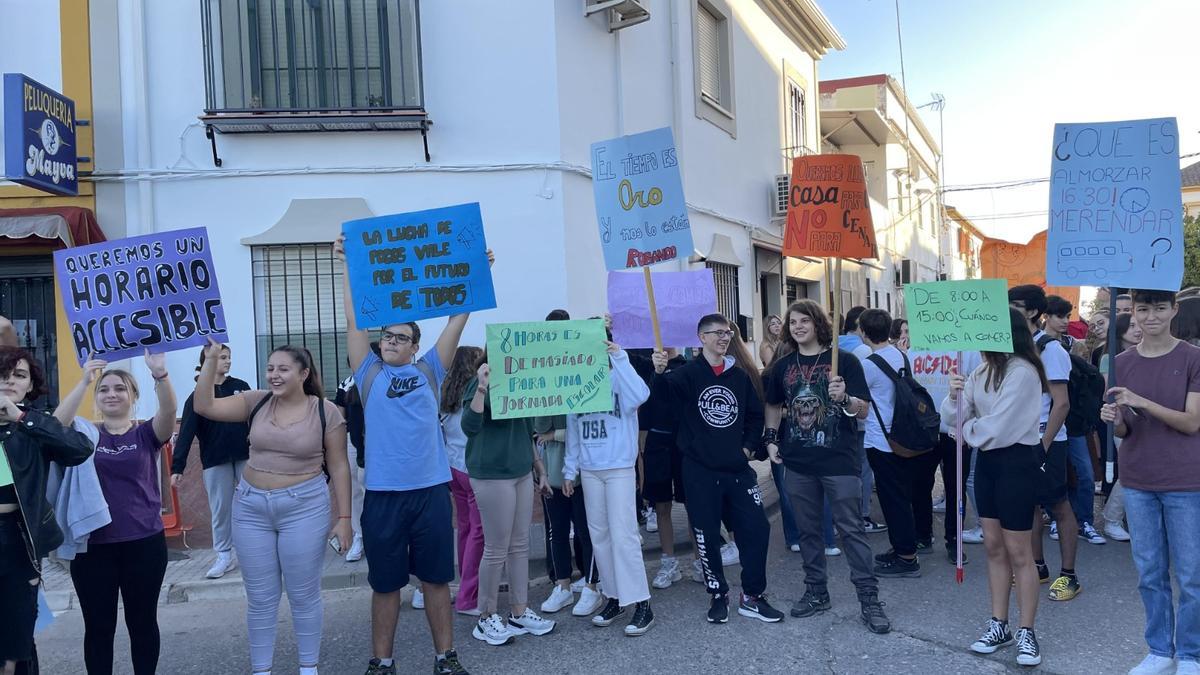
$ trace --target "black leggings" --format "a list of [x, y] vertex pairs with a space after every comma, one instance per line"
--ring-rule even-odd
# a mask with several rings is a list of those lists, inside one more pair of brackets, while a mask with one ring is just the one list
[[[599, 573], [594, 564], [582, 488], [577, 485], [571, 497], [566, 497], [560, 488], [552, 488], [552, 496], [542, 498], [547, 534], [547, 540], [551, 549], [550, 564], [551, 580], [570, 580], [572, 575], [572, 553], [574, 553], [574, 561], [587, 583], [596, 583], [599, 579]], [[575, 535], [572, 543], [570, 536], [570, 531], [573, 523]]]
[[164, 536], [161, 532], [142, 539], [110, 544], [91, 544], [86, 553], [79, 554], [70, 566], [71, 577], [79, 600], [85, 626], [84, 649], [85, 666], [89, 675], [110, 675], [113, 671], [113, 645], [117, 622], [118, 593], [123, 603], [125, 622], [129, 633], [133, 671], [137, 675], [151, 675], [156, 672], [160, 649], [160, 636], [157, 618], [157, 603], [166, 568], [167, 552]]

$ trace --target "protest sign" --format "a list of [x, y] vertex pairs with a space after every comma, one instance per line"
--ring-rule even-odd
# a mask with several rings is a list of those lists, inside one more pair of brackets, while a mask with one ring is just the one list
[[1178, 290], [1183, 277], [1183, 240], [1179, 134], [1175, 117], [1103, 123], [1055, 124], [1050, 182], [1049, 233], [1047, 249], [1047, 281], [1052, 284]]
[[981, 279], [977, 280], [945, 281], [904, 285], [906, 311], [909, 322], [911, 348], [917, 350], [1012, 352], [1011, 326], [1006, 283], [1004, 279]]
[[[717, 312], [715, 285], [711, 269], [693, 271], [673, 272], [656, 272], [652, 274], [654, 293], [660, 318], [661, 338], [664, 345], [675, 347], [699, 347], [700, 342], [696, 332], [697, 323], [702, 316]], [[610, 271], [608, 281], [608, 307], [612, 320], [613, 341], [625, 348], [656, 348], [649, 307], [649, 301], [643, 276], [624, 272]]]
[[490, 372], [490, 403], [492, 418], [499, 419], [609, 411], [614, 409], [604, 322], [600, 320], [576, 320], [498, 324], [489, 324], [486, 329], [487, 349]]
[[672, 133], [668, 126], [650, 131], [593, 143], [591, 149], [594, 197], [606, 269], [617, 270], [647, 266], [691, 255], [694, 247]]
[[861, 159], [855, 155], [809, 155], [794, 158], [788, 200], [788, 209], [783, 254], [792, 257], [809, 256], [840, 258], [879, 258]]
[[342, 226], [345, 237], [346, 273], [349, 277], [357, 328], [370, 328], [494, 308], [496, 303], [479, 203], [469, 203], [441, 208], [349, 221]]
[[948, 396], [950, 376], [957, 372], [967, 377], [982, 361], [981, 355], [975, 351], [922, 351], [911, 348], [908, 354], [912, 375], [917, 382], [927, 389], [935, 405], [939, 405]]
[[1068, 286], [1049, 286], [1046, 282], [1046, 230], [1036, 234], [1027, 244], [1022, 244], [989, 238], [984, 241], [980, 254], [982, 278], [1007, 279], [1010, 288], [1021, 285], [1033, 284], [1043, 287], [1047, 295], [1057, 295], [1071, 302], [1077, 315], [1079, 308], [1080, 288]]
[[111, 361], [142, 355], [147, 347], [155, 353], [208, 344], [208, 337], [227, 343], [227, 328], [205, 227], [155, 233], [53, 252], [55, 270], [77, 360], [81, 365], [90, 357]]

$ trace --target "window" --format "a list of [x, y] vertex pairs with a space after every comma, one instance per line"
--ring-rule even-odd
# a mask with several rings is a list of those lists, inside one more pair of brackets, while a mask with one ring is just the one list
[[207, 96], [207, 112], [274, 112], [371, 111], [421, 108], [423, 104], [420, 63], [418, 0], [202, 0]]
[[733, 79], [732, 46], [729, 18], [730, 14], [724, 0], [695, 0], [694, 10], [695, 22], [694, 26], [693, 53], [695, 76], [696, 116], [711, 122], [724, 130], [732, 136], [736, 135]]
[[313, 354], [327, 395], [331, 396], [337, 385], [349, 372], [345, 347], [346, 320], [344, 315], [342, 285], [343, 263], [333, 256], [332, 244], [286, 245], [255, 246], [251, 248], [253, 287], [255, 307], [255, 344], [260, 373], [264, 371], [268, 357], [274, 348], [288, 344], [307, 347]]
[[788, 107], [787, 122], [787, 157], [790, 159], [811, 153], [806, 144], [807, 140], [805, 118], [806, 120], [806, 109], [805, 92], [801, 85], [788, 77], [787, 82], [787, 103]]
[[789, 307], [794, 302], [799, 299], [803, 299], [808, 298], [808, 284], [798, 281], [788, 279], [786, 287], [786, 293], [787, 303]]
[[738, 267], [730, 264], [714, 262], [707, 262], [707, 267], [712, 270], [716, 289], [718, 311], [732, 322], [736, 322], [740, 313], [740, 300], [738, 274]]

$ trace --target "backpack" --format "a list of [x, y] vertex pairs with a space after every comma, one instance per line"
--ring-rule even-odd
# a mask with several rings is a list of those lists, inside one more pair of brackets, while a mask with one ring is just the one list
[[[1068, 383], [1068, 392], [1070, 407], [1065, 423], [1068, 436], [1085, 436], [1101, 425], [1099, 413], [1102, 405], [1105, 392], [1105, 381], [1100, 371], [1088, 361], [1068, 351], [1071, 363], [1071, 368]], [[1036, 341], [1041, 354], [1048, 344], [1057, 339], [1048, 335], [1044, 335]]]
[[930, 452], [938, 445], [941, 422], [940, 415], [928, 391], [912, 377], [911, 370], [907, 355], [903, 355], [904, 365], [898, 374], [879, 354], [872, 354], [869, 358], [892, 382], [895, 388], [892, 427], [890, 431], [885, 427], [877, 405], [872, 401], [872, 407], [893, 453], [900, 457], [911, 458]]
[[[356, 382], [355, 386], [358, 390], [357, 395], [357, 403], [362, 406], [364, 413], [363, 435], [364, 441], [359, 450], [357, 457], [358, 468], [365, 468], [366, 445], [365, 440], [365, 409], [367, 397], [371, 391], [375, 380], [382, 371], [384, 365], [381, 360], [377, 360], [366, 370], [361, 386]], [[425, 378], [433, 390], [436, 408], [440, 413], [441, 393], [440, 387], [436, 386], [436, 380], [432, 368], [424, 361], [418, 360], [412, 363]]]

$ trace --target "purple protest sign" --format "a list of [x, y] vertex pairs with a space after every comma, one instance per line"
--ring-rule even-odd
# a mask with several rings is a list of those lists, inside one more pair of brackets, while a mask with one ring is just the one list
[[[652, 279], [663, 343], [667, 347], [696, 347], [701, 345], [696, 332], [697, 322], [703, 316], [717, 311], [716, 293], [712, 270], [672, 272], [652, 272]], [[646, 290], [644, 274], [610, 271], [608, 279], [608, 305], [612, 320], [613, 341], [625, 348], [655, 348], [655, 343]]]
[[151, 234], [56, 251], [54, 255], [55, 270], [76, 356], [81, 364], [91, 357], [112, 361], [142, 355], [145, 349], [158, 353], [206, 344], [210, 336], [221, 343], [229, 340], [206, 229], [202, 227]]

